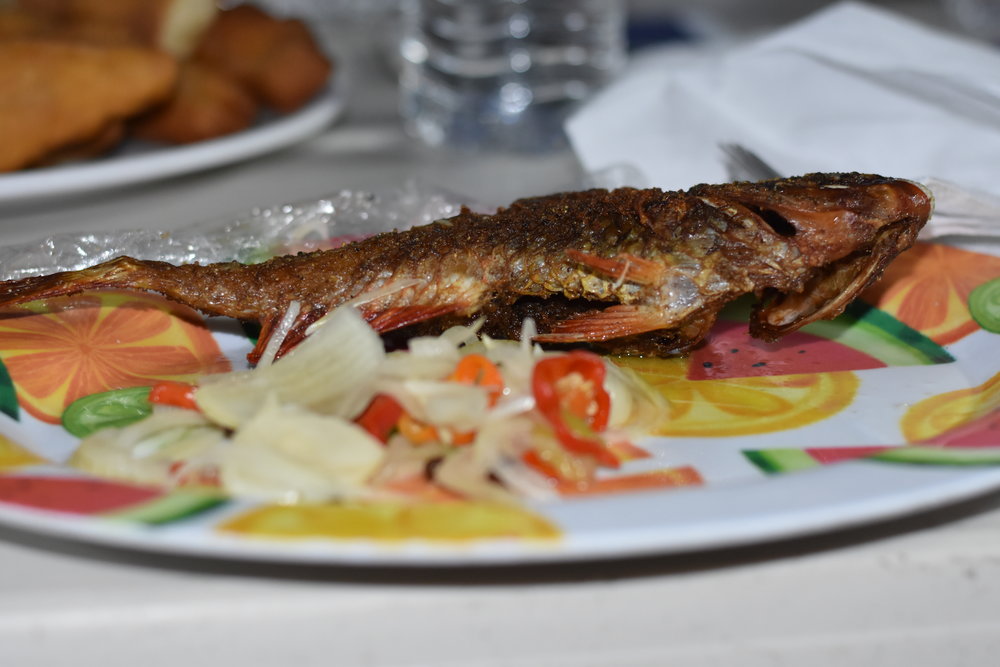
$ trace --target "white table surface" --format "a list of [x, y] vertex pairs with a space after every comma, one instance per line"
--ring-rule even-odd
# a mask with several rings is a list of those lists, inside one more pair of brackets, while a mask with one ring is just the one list
[[[0, 526], [0, 666], [69, 665], [164, 665], [582, 666], [792, 665], [995, 665], [1000, 651], [1000, 492], [961, 505], [851, 531], [744, 549], [633, 560], [521, 568], [446, 570], [301, 567], [241, 564], [142, 554], [62, 541]], [[574, 185], [580, 177], [569, 153], [530, 158], [443, 155], [413, 145], [397, 130], [392, 90], [380, 71], [360, 71], [348, 115], [314, 141], [250, 162], [164, 182], [69, 199], [0, 206], [0, 243], [20, 243], [59, 233], [139, 228], [166, 229], [237, 214], [254, 206], [314, 198], [345, 188], [379, 191], [415, 177], [482, 199], [497, 201]]]

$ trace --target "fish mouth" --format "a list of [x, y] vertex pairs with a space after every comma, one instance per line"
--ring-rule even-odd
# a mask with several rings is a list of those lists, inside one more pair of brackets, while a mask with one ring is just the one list
[[925, 199], [927, 200], [927, 218], [932, 217], [936, 206], [936, 199], [931, 189], [927, 186], [919, 182], [907, 179], [900, 179], [900, 183], [905, 183], [920, 191]]
[[842, 313], [846, 306], [865, 289], [879, 278], [886, 267], [896, 255], [913, 245], [920, 227], [916, 225], [898, 224], [881, 229], [872, 245], [816, 270], [799, 291], [783, 292], [772, 288], [764, 289], [751, 312], [750, 333], [755, 337], [770, 342], [813, 321], [832, 318]]

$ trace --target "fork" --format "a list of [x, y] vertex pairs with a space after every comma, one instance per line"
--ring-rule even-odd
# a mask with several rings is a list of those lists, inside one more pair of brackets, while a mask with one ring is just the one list
[[[934, 213], [917, 238], [924, 240], [938, 239], [944, 237], [976, 237], [994, 239], [1000, 238], [1000, 201], [988, 195], [967, 190], [953, 183], [936, 178], [925, 178], [920, 184], [933, 194], [935, 202]], [[745, 180], [756, 181], [782, 178], [782, 174], [753, 151], [738, 143], [724, 142], [718, 145], [724, 155], [728, 175], [731, 180]]]
[[782, 177], [782, 174], [755, 153], [738, 143], [723, 142], [718, 145], [725, 155], [727, 172], [730, 180], [737, 181], [745, 180], [752, 181], [768, 180]]

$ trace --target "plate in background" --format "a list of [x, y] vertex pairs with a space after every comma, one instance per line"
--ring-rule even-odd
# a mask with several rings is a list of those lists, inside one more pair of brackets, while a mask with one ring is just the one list
[[341, 115], [345, 106], [346, 84], [343, 72], [338, 72], [326, 89], [304, 107], [292, 113], [265, 120], [245, 131], [218, 138], [181, 146], [158, 146], [127, 142], [120, 153], [84, 162], [0, 174], [0, 203], [21, 201], [107, 189], [164, 179], [230, 164], [256, 157], [290, 146], [319, 133]]

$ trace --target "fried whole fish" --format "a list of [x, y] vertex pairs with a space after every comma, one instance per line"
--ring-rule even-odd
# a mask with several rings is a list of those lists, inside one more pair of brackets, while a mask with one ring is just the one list
[[262, 323], [262, 335], [250, 359], [256, 359], [293, 299], [302, 306], [284, 348], [300, 340], [309, 324], [339, 304], [354, 303], [376, 329], [383, 333], [414, 326], [440, 328], [463, 318], [485, 316], [487, 329], [517, 338], [523, 314], [538, 320], [538, 342], [556, 344], [587, 344], [609, 352], [672, 354], [693, 348], [708, 332], [722, 306], [750, 292], [758, 297], [749, 322], [752, 335], [771, 341], [814, 320], [836, 316], [896, 255], [911, 245], [931, 213], [932, 198], [921, 186], [905, 180], [854, 174], [814, 174], [766, 182], [695, 186], [686, 192], [651, 189], [588, 190], [519, 200], [491, 215], [466, 210], [454, 217], [408, 230], [381, 234], [332, 250], [277, 257], [260, 264], [175, 265], [123, 257], [86, 269], [0, 283], [0, 305], [10, 305], [98, 288], [126, 288], [156, 292], [206, 313]]

